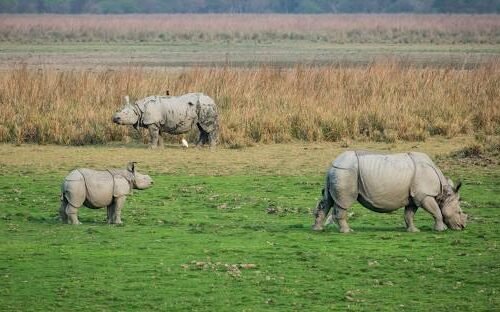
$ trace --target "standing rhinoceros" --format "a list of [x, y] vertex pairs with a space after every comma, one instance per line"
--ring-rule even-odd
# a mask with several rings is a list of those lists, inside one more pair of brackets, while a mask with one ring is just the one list
[[83, 205], [94, 209], [107, 207], [107, 222], [113, 224], [121, 224], [121, 210], [126, 200], [126, 196], [132, 192], [132, 189], [145, 189], [150, 187], [153, 181], [148, 175], [143, 175], [135, 171], [135, 163], [132, 162], [128, 164], [127, 169], [112, 169], [101, 171], [83, 168], [71, 171], [65, 179], [61, 187], [61, 198], [60, 217], [64, 223], [75, 224], [80, 224], [77, 216], [78, 208]]
[[445, 222], [450, 229], [460, 230], [465, 227], [467, 217], [460, 208], [458, 191], [462, 183], [454, 187], [451, 181], [446, 179], [442, 173], [426, 154], [415, 152], [386, 155], [376, 153], [360, 151], [349, 151], [343, 153], [333, 161], [331, 166], [326, 175], [326, 184], [323, 190], [323, 198], [319, 201], [315, 211], [315, 219], [314, 230], [321, 230], [323, 226], [323, 221], [333, 205], [332, 217], [343, 233], [351, 231], [347, 222], [347, 211], [356, 200], [365, 207], [376, 212], [388, 213], [405, 206], [405, 220], [408, 231], [413, 232], [418, 231], [413, 222], [413, 218], [418, 207], [422, 207], [434, 217], [435, 222], [434, 229], [439, 231], [446, 230]]
[[155, 148], [163, 145], [162, 133], [177, 134], [185, 133], [197, 126], [200, 133], [197, 146], [208, 143], [213, 147], [216, 144], [218, 131], [218, 114], [217, 107], [213, 99], [208, 96], [201, 93], [189, 93], [181, 96], [151, 96], [138, 100], [132, 106], [128, 101], [128, 97], [126, 97], [126, 105], [119, 111], [113, 115], [113, 122], [122, 125], [132, 125], [136, 128], [143, 127], [149, 130], [151, 140], [150, 147]]

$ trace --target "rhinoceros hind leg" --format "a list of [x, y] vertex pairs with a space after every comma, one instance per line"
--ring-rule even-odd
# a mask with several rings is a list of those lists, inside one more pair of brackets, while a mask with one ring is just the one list
[[434, 229], [437, 231], [442, 231], [446, 230], [446, 227], [444, 223], [443, 224], [443, 219], [441, 211], [434, 197], [427, 196], [422, 202], [422, 207], [432, 215], [433, 215], [435, 222]]
[[66, 213], [66, 206], [68, 205], [68, 201], [63, 197], [61, 201], [61, 205], [59, 211], [59, 215], [61, 219], [62, 222], [66, 224], [67, 222], [68, 224], [68, 216]]
[[199, 130], [199, 139], [196, 145], [198, 147], [207, 143], [210, 141], [209, 134], [209, 133], [204, 130], [200, 125], [198, 122], [197, 126]]
[[72, 205], [68, 203], [65, 208], [65, 211], [68, 217], [68, 224], [78, 225], [82, 223], [78, 220], [78, 214], [77, 216], [78, 210], [78, 208], [77, 207], [73, 207]]
[[334, 204], [333, 211], [333, 218], [335, 222], [339, 227], [339, 231], [342, 233], [346, 233], [354, 231], [349, 227], [349, 226], [347, 222], [347, 209], [345, 209], [336, 204]]
[[214, 148], [217, 142], [217, 137], [218, 135], [216, 130], [213, 131], [207, 134], [208, 138], [208, 142], [211, 148]]
[[200, 136], [198, 141], [196, 145], [199, 147], [206, 144], [209, 140], [209, 138], [208, 133], [204, 132], [205, 131], [200, 131]]
[[415, 204], [411, 203], [405, 207], [405, 215], [404, 215], [406, 226], [408, 232], [417, 232], [421, 231], [414, 225], [414, 215], [418, 208]]
[[322, 210], [317, 210], [319, 211], [315, 212], [315, 222], [312, 227], [313, 230], [316, 231], [322, 231], [324, 228], [323, 221], [325, 217], [325, 212]]

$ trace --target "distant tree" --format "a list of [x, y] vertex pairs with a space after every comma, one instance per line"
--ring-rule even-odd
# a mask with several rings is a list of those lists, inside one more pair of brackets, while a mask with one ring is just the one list
[[403, 12], [414, 12], [416, 13], [431, 12], [433, 0], [396, 0], [383, 11], [392, 13]]
[[309, 0], [302, 0], [304, 1], [300, 1], [300, 2], [295, 9], [295, 12], [306, 13], [325, 13], [325, 11], [318, 2], [319, 1]]
[[500, 13], [500, 0], [0, 0], [0, 13], [70, 13], [74, 14], [85, 13], [113, 13], [117, 14], [124, 13], [262, 13], [266, 12], [285, 13], [372, 13], [389, 12], [444, 13]]
[[101, 13], [110, 14], [116, 13], [120, 14], [125, 13], [141, 13], [141, 9], [140, 11], [138, 4], [135, 1], [131, 0], [105, 0], [101, 2], [100, 1], [99, 5]]
[[72, 0], [70, 3], [70, 13], [75, 14], [83, 13], [86, 8], [86, 3], [87, 5], [88, 0]]
[[16, 13], [37, 13], [36, 7], [37, 3], [33, 1], [27, 0], [18, 0], [16, 9]]

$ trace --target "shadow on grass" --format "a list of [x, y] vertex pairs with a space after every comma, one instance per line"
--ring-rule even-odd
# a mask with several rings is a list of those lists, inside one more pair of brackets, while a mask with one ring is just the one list
[[[28, 215], [25, 217], [17, 220], [24, 220], [28, 222], [29, 223], [39, 224], [54, 225], [69, 225], [71, 224], [63, 223], [62, 220], [58, 217], [60, 216], [48, 216], [50, 217], [42, 216], [36, 216]], [[79, 221], [84, 225], [90, 225], [97, 226], [101, 225], [104, 226], [108, 226], [109, 224], [103, 219], [104, 220], [99, 220], [91, 218], [79, 217]], [[117, 225], [115, 226], [119, 226], [121, 225]]]

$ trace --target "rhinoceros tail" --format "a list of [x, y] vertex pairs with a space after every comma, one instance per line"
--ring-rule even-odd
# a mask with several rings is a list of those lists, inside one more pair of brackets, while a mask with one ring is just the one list
[[325, 203], [326, 204], [330, 207], [333, 206], [334, 202], [334, 200], [332, 196], [330, 188], [331, 188], [330, 180], [330, 176], [328, 173], [326, 176], [325, 186], [322, 191], [323, 199]]

